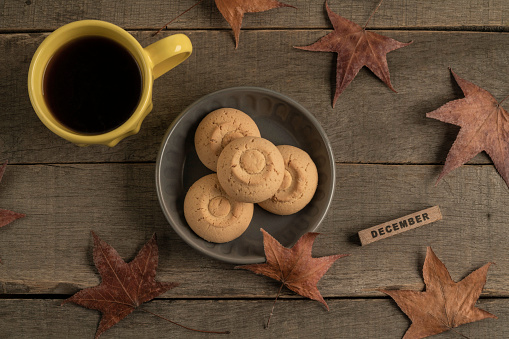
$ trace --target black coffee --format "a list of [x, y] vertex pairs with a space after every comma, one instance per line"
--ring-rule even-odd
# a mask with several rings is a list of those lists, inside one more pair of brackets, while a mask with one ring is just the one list
[[56, 119], [69, 128], [79, 133], [92, 134], [100, 134], [113, 130], [125, 122], [132, 114], [138, 105], [142, 90], [142, 78], [138, 64], [128, 50], [118, 43], [108, 38], [97, 36], [87, 36], [72, 41], [61, 47], [50, 60], [45, 71], [43, 81], [43, 93], [47, 106]]

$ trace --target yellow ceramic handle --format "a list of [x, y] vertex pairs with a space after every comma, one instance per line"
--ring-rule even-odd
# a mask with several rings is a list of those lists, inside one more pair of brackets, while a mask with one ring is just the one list
[[154, 80], [178, 65], [189, 57], [192, 52], [192, 45], [190, 40], [185, 34], [176, 34], [160, 40], [144, 48], [149, 57], [152, 62], [153, 74]]

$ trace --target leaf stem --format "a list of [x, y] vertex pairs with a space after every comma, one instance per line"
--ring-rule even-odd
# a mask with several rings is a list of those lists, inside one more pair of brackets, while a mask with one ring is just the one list
[[167, 321], [173, 324], [181, 327], [188, 330], [203, 333], [222, 334], [230, 334], [230, 331], [216, 332], [218, 331], [210, 331], [194, 329], [189, 327], [187, 327], [176, 322], [170, 320], [166, 318], [147, 310], [142, 308], [139, 308], [140, 310], [153, 315], [159, 318]]
[[282, 283], [279, 289], [273, 304], [272, 307], [271, 312], [270, 314], [265, 328], [268, 329], [270, 324], [271, 317], [272, 317], [276, 302], [281, 292], [284, 285], [284, 283]]
[[451, 330], [457, 334], [463, 337], [463, 338], [470, 339], [470, 338], [464, 335], [458, 331], [452, 328], [449, 329]]
[[384, 0], [380, 0], [378, 4], [374, 10], [371, 14], [364, 26], [363, 29], [367, 29], [366, 28], [369, 22], [373, 16], [377, 11], [381, 5], [383, 1]]
[[503, 100], [498, 103], [499, 106], [507, 99], [509, 98], [509, 94], [508, 96], [506, 96]]
[[163, 26], [155, 33], [152, 35], [154, 36], [156, 35], [164, 29], [174, 21], [183, 15], [191, 10], [198, 5], [204, 1], [202, 0], [200, 0], [197, 2], [192, 6], [180, 14], [178, 16], [171, 20]]

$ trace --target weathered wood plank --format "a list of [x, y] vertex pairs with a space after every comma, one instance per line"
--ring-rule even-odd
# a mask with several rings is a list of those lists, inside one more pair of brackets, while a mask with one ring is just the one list
[[[157, 232], [160, 246], [159, 280], [181, 282], [179, 287], [167, 293], [167, 297], [274, 297], [280, 285], [276, 282], [204, 256], [183, 242], [169, 226], [160, 210], [155, 191], [153, 164], [110, 164], [76, 165], [27, 165], [9, 166], [1, 186], [0, 207], [26, 213], [27, 217], [0, 229], [0, 256], [3, 262], [0, 271], [0, 293], [42, 293], [71, 294], [82, 288], [97, 285], [100, 280], [92, 261], [92, 242], [90, 230], [115, 247], [126, 260], [131, 260], [153, 232]], [[506, 211], [509, 204], [509, 194], [504, 182], [491, 166], [465, 166], [453, 172], [436, 187], [433, 186], [441, 166], [337, 165], [337, 187], [333, 205], [319, 231], [325, 234], [317, 238], [313, 253], [315, 257], [346, 252], [353, 255], [335, 263], [318, 285], [325, 297], [356, 296], [380, 296], [377, 288], [402, 288], [419, 290], [423, 288], [422, 269], [427, 246], [431, 246], [448, 267], [454, 280], [459, 280], [491, 260], [497, 264], [490, 268], [484, 296], [509, 296], [509, 259], [507, 255], [508, 224]], [[443, 220], [361, 248], [357, 234], [359, 230], [438, 204], [443, 212]], [[294, 294], [286, 290], [283, 297], [295, 298]]]
[[[138, 1], [130, 0], [120, 2], [89, 0], [68, 1], [62, 0], [52, 1], [30, 0], [1, 0], [0, 5], [0, 30], [52, 30], [71, 21], [87, 19], [97, 19], [109, 21], [126, 28], [158, 28], [194, 4], [196, 0], [179, 0], [175, 1], [153, 0]], [[400, 28], [407, 27], [412, 28], [421, 27], [432, 28], [463, 27], [474, 28], [489, 27], [493, 29], [508, 29], [509, 4], [502, 0], [485, 1], [481, 0], [459, 0], [453, 1], [431, 0], [426, 1], [410, 0], [395, 0], [385, 2], [370, 22], [369, 27], [383, 28], [394, 27]], [[271, 11], [263, 14], [247, 14], [244, 20], [243, 28], [326, 28], [331, 27], [325, 12], [324, 0], [288, 0], [286, 3], [296, 6], [298, 10], [285, 8]], [[229, 28], [227, 22], [223, 19], [212, 0], [207, 0], [172, 24], [172, 29], [207, 28]], [[374, 0], [361, 1], [331, 1], [330, 5], [333, 10], [343, 16], [360, 24], [364, 24], [378, 2]]]
[[[509, 91], [509, 87], [503, 75], [509, 72], [509, 54], [506, 46], [507, 34], [479, 33], [383, 32], [402, 41], [415, 41], [412, 45], [389, 54], [388, 58], [394, 86], [400, 92], [396, 95], [364, 68], [341, 96], [335, 109], [331, 108], [335, 56], [331, 53], [317, 53], [295, 50], [291, 46], [312, 43], [327, 31], [248, 31], [243, 34], [243, 46], [237, 50], [232, 49], [230, 32], [224, 31], [195, 31], [188, 33], [195, 46], [195, 53], [181, 66], [156, 81], [154, 95], [154, 110], [146, 119], [139, 134], [126, 139], [113, 149], [101, 146], [78, 148], [54, 135], [40, 122], [31, 107], [27, 93], [26, 77], [31, 57], [38, 45], [46, 35], [38, 33], [0, 35], [0, 48], [3, 52], [0, 68], [0, 159], [8, 159], [14, 163], [95, 162], [154, 161], [161, 141], [172, 120], [187, 106], [202, 96], [220, 89], [236, 86], [259, 86], [279, 91], [297, 100], [315, 114], [324, 127], [332, 143], [337, 161], [359, 163], [442, 163], [458, 131], [457, 127], [426, 118], [425, 113], [462, 96], [458, 86], [454, 84], [447, 67], [452, 67], [457, 73], [492, 92], [496, 98], [503, 98]], [[156, 40], [147, 32], [135, 32], [136, 36], [144, 46]], [[482, 154], [474, 159], [475, 163], [491, 162]]]
[[[192, 300], [155, 300], [141, 307], [193, 328], [212, 330], [230, 330], [232, 338], [315, 338], [324, 337], [347, 338], [401, 338], [410, 324], [408, 318], [400, 311], [395, 303], [387, 299], [327, 300], [331, 311], [327, 312], [319, 303], [312, 301], [295, 301], [281, 300], [277, 302], [269, 329], [263, 328], [272, 305], [272, 300], [234, 300], [220, 301]], [[3, 338], [64, 337], [71, 338], [93, 338], [100, 318], [99, 312], [72, 305], [60, 306], [61, 300], [37, 300], [14, 299], [0, 301], [0, 324]], [[118, 324], [103, 334], [100, 338], [156, 338], [160, 337], [183, 338], [194, 337], [198, 335], [175, 326], [142, 311], [137, 310]], [[509, 336], [509, 299], [481, 299], [477, 306], [498, 316], [497, 320], [489, 319], [460, 326], [456, 330], [470, 338], [505, 338]], [[457, 338], [458, 334], [450, 331], [437, 336], [437, 338]], [[217, 335], [199, 334], [200, 338], [217, 337]]]

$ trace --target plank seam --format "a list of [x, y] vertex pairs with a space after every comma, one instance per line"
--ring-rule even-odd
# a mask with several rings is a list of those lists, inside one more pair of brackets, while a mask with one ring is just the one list
[[[373, 31], [428, 32], [444, 33], [459, 32], [498, 33], [509, 32], [509, 26], [426, 26], [404, 27], [393, 26], [381, 27], [369, 27], [368, 25], [367, 30]], [[242, 31], [313, 31], [331, 31], [333, 27], [299, 27], [293, 28], [271, 27], [253, 27], [251, 28], [242, 28]], [[7, 29], [0, 28], [0, 34], [46, 33], [52, 33], [56, 28], [16, 29]], [[204, 27], [190, 28], [180, 28], [177, 27], [161, 31], [163, 32], [206, 31], [210, 32], [219, 31], [217, 32], [231, 31], [231, 28]], [[158, 29], [157, 27], [121, 27], [128, 31], [152, 31], [155, 33]]]
[[[222, 300], [233, 301], [261, 301], [265, 300], [269, 301], [273, 301], [275, 297], [219, 297], [215, 298], [207, 297], [202, 298], [198, 297], [174, 297], [172, 298], [160, 297], [152, 299], [162, 301], [166, 300], [183, 301], [218, 301]], [[15, 300], [19, 299], [26, 300], [34, 299], [39, 300], [63, 300], [71, 297], [71, 295], [63, 294], [0, 294], [0, 300]], [[387, 296], [366, 296], [362, 297], [354, 296], [342, 296], [340, 297], [323, 297], [327, 300], [391, 300], [391, 298]], [[277, 299], [281, 299], [289, 301], [294, 300], [309, 301], [308, 299], [296, 296], [281, 296]], [[509, 296], [480, 296], [479, 300], [504, 299], [509, 299]]]

